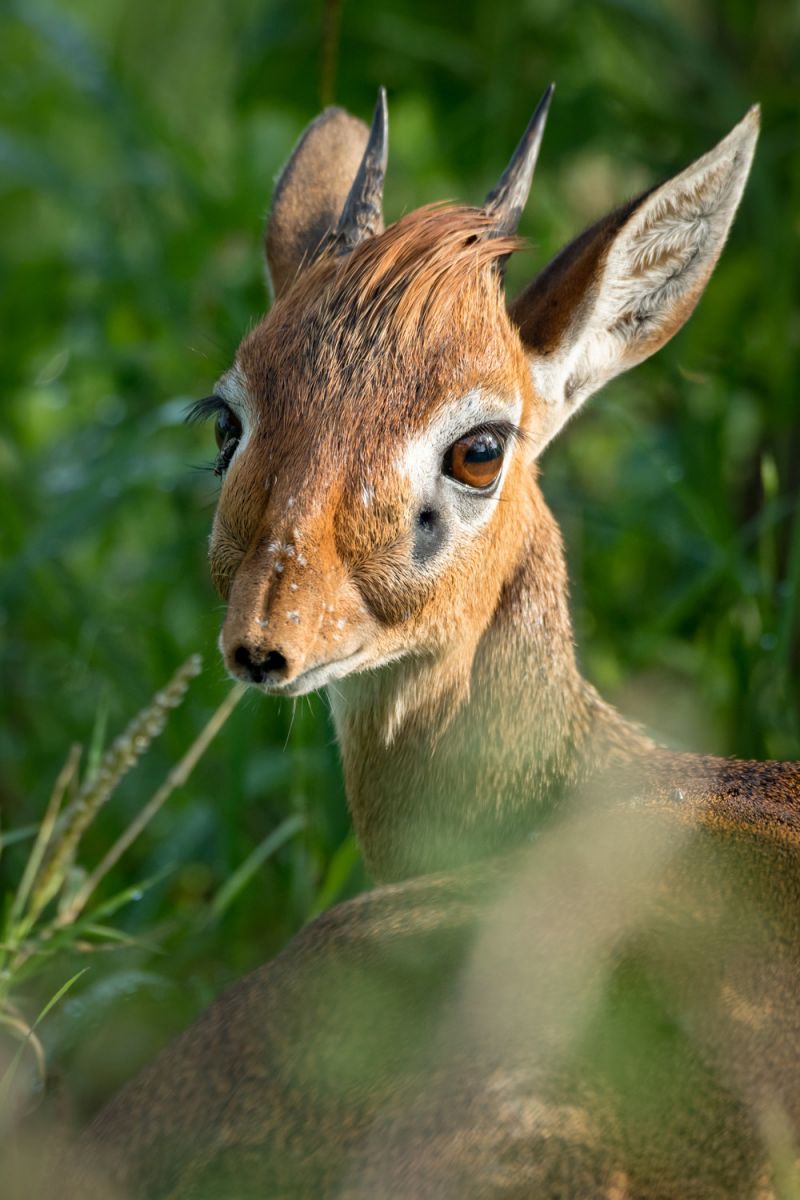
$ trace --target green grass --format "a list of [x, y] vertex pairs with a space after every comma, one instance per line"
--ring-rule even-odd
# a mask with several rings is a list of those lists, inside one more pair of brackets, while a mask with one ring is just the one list
[[[512, 290], [590, 219], [713, 145], [757, 98], [764, 106], [764, 131], [751, 181], [723, 261], [690, 324], [657, 359], [609, 387], [543, 458], [544, 487], [566, 533], [581, 661], [605, 694], [679, 743], [739, 755], [794, 757], [798, 754], [798, 593], [800, 589], [797, 242], [800, 181], [796, 76], [798, 10], [780, 0], [736, 2], [525, 0], [466, 3], [344, 0], [339, 39], [322, 47], [323, 5], [281, 0], [233, 0], [225, 4], [115, 0], [9, 0], [0, 16], [0, 374], [4, 389], [0, 430], [1, 811], [3, 829], [36, 825], [70, 744], [91, 743], [95, 757], [181, 662], [199, 650], [207, 667], [163, 735], [84, 835], [86, 862], [99, 862], [221, 703], [228, 689], [214, 646], [221, 613], [204, 565], [216, 483], [194, 467], [212, 457], [208, 431], [181, 423], [187, 401], [207, 394], [265, 301], [259, 239], [272, 181], [300, 130], [319, 108], [321, 88], [366, 117], [380, 81], [389, 88], [392, 144], [387, 192], [388, 217], [435, 198], [481, 199], [502, 169], [546, 81], [557, 79], [556, 97], [524, 230], [536, 248], [512, 262]], [[151, 877], [159, 880], [120, 917], [125, 934], [161, 947], [100, 956], [41, 1025], [44, 1047], [82, 1110], [89, 1109], [231, 979], [272, 954], [311, 913], [362, 886], [324, 699], [293, 707], [247, 696], [186, 787], [167, 803], [105, 881], [108, 897]], [[40, 975], [27, 998], [29, 1021], [81, 965], [67, 956]], [[0, 859], [0, 891], [16, 889], [30, 842], [20, 839]]]

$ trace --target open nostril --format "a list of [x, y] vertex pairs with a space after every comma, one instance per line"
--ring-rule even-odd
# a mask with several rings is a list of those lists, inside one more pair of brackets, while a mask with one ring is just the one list
[[287, 661], [281, 652], [275, 650], [270, 651], [262, 658], [255, 658], [246, 646], [240, 644], [234, 652], [234, 661], [246, 670], [252, 682], [257, 683], [265, 682], [271, 677], [281, 677], [286, 675], [288, 667]]
[[249, 650], [243, 645], [239, 645], [236, 649], [234, 655], [235, 662], [249, 671], [251, 670], [253, 663]]
[[287, 661], [280, 651], [270, 651], [259, 665], [265, 674], [276, 674], [285, 675], [288, 667]]

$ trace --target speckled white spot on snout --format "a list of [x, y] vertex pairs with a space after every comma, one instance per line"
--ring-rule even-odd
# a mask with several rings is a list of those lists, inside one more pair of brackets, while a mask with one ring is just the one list
[[289, 586], [290, 586], [290, 590], [293, 592], [297, 591], [299, 585], [295, 582], [291, 582]]
[[268, 627], [269, 623], [269, 618], [256, 618], [256, 623], [259, 627], [264, 628]]
[[300, 624], [300, 616], [299, 612], [295, 610], [290, 610], [292, 611], [287, 611], [286, 615], [288, 620], [295, 624]]
[[284, 564], [279, 561], [275, 563], [274, 569], [276, 573], [281, 574], [284, 570]]

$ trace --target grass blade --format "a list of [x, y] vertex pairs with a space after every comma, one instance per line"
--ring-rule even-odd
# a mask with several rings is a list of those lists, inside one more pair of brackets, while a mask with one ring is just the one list
[[76, 893], [72, 901], [59, 916], [58, 923], [63, 925], [74, 922], [101, 881], [161, 808], [173, 791], [185, 784], [195, 766], [241, 699], [244, 689], [237, 686], [231, 690], [179, 762], [171, 769], [163, 783], [109, 850]]
[[[43, 1007], [25, 1035], [7, 1068], [0, 1080], [0, 1107], [7, 1101], [13, 1079], [26, 1048], [32, 1043], [37, 1028], [50, 1012], [89, 968], [85, 967], [78, 971], [62, 985]], [[36, 1052], [37, 1062], [43, 1062], [44, 1058]]]
[[37, 880], [42, 862], [50, 842], [63, 799], [77, 772], [81, 754], [81, 746], [74, 743], [55, 782], [46, 810], [10, 910], [6, 936], [6, 940], [11, 940], [13, 936], [13, 927], [23, 915], [28, 899]]
[[[32, 895], [29, 915], [34, 921], [60, 889], [84, 832], [127, 773], [138, 761], [162, 730], [169, 710], [178, 706], [183, 700], [190, 681], [200, 672], [202, 663], [199, 655], [192, 655], [175, 673], [168, 683], [132, 721], [106, 752], [95, 775], [87, 780], [65, 813], [64, 826], [58, 838], [50, 847]], [[59, 917], [61, 923], [66, 925], [75, 909], [74, 899]]]
[[306, 825], [306, 818], [301, 815], [294, 815], [287, 818], [258, 845], [220, 889], [211, 904], [211, 910], [213, 918], [220, 918], [251, 880], [262, 865], [283, 845]]

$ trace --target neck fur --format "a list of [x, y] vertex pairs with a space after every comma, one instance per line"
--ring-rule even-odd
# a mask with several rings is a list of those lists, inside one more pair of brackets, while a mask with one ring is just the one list
[[409, 659], [341, 681], [330, 698], [343, 760], [348, 801], [367, 866], [375, 879], [388, 880], [459, 865], [516, 844], [530, 835], [562, 792], [613, 761], [629, 759], [653, 745], [599, 697], [577, 668], [567, 600], [567, 581], [560, 531], [537, 489], [535, 531], [505, 583], [488, 627], [437, 659]]

